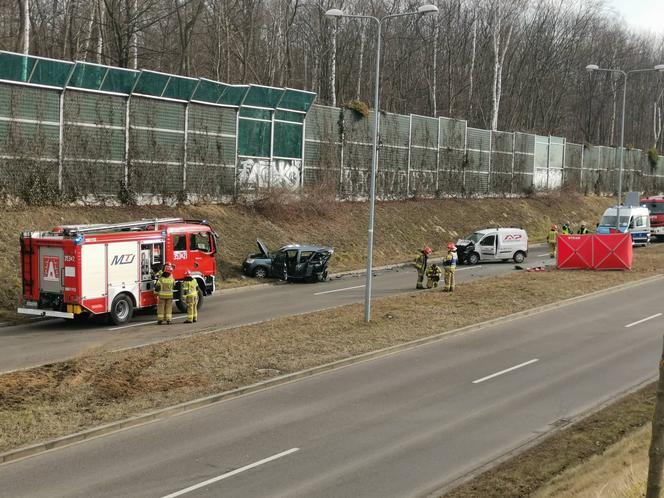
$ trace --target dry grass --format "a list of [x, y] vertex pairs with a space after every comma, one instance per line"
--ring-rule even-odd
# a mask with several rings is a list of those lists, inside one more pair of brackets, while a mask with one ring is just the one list
[[644, 496], [648, 465], [648, 450], [650, 442], [651, 428], [649, 424], [628, 435], [608, 449], [602, 455], [596, 455], [579, 465], [567, 470], [553, 479], [534, 494], [534, 498], [635, 498]]
[[[253, 383], [273, 376], [292, 372], [449, 330], [652, 275], [664, 262], [664, 244], [638, 252], [634, 270], [630, 272], [568, 272], [563, 280], [557, 271], [538, 273], [519, 272], [509, 276], [460, 285], [454, 295], [437, 292], [420, 292], [374, 301], [374, 319], [369, 326], [363, 322], [361, 305], [353, 305], [306, 315], [277, 319], [266, 323], [176, 340], [117, 353], [103, 353], [0, 376], [0, 451], [73, 432], [156, 408]], [[432, 309], [444, 309], [445, 313], [431, 313]]]
[[[192, 219], [207, 218], [220, 236], [221, 247], [220, 274], [224, 285], [236, 285], [247, 281], [240, 273], [240, 265], [246, 255], [256, 251], [255, 238], [260, 236], [272, 248], [290, 242], [317, 243], [334, 246], [336, 251], [331, 263], [331, 271], [341, 271], [363, 267], [366, 250], [366, 231], [367, 207], [365, 203], [335, 202], [323, 193], [311, 191], [298, 201], [285, 192], [275, 191], [273, 195], [254, 202], [232, 206], [220, 205], [192, 206], [173, 208], [162, 206], [127, 207], [5, 208], [0, 219], [0, 230], [5, 236], [0, 238], [0, 277], [4, 284], [0, 288], [0, 319], [4, 310], [15, 309], [20, 291], [18, 234], [22, 230], [45, 230], [64, 223], [118, 222], [132, 219], [179, 216]], [[533, 241], [543, 240], [550, 222], [596, 220], [612, 199], [564, 194], [553, 194], [529, 199], [459, 199], [382, 202], [377, 204], [375, 236], [375, 264], [379, 265], [412, 260], [415, 250], [425, 244], [439, 250], [446, 243], [478, 227], [490, 225], [519, 225], [527, 229]]]

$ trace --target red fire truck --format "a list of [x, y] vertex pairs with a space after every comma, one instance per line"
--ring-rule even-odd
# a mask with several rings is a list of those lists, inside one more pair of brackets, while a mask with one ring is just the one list
[[179, 285], [188, 270], [199, 284], [199, 308], [204, 296], [212, 294], [215, 288], [217, 236], [206, 221], [189, 221], [178, 218], [169, 218], [112, 224], [76, 225], [59, 226], [48, 232], [23, 232], [20, 237], [23, 306], [18, 309], [19, 313], [45, 317], [76, 318], [92, 315], [108, 314], [111, 323], [120, 324], [130, 321], [135, 309], [150, 307], [156, 304], [154, 293], [155, 275], [167, 262], [174, 266], [173, 276], [176, 280], [175, 303], [182, 312], [187, 306], [179, 300]]
[[641, 199], [640, 203], [649, 209], [650, 215], [651, 235], [656, 237], [660, 240], [664, 239], [664, 196], [654, 196], [642, 199]]

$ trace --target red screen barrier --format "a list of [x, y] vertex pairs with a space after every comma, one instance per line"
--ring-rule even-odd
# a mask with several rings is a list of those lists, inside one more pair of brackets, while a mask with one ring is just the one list
[[627, 233], [625, 234], [593, 235], [594, 264], [593, 267], [597, 270], [623, 270], [632, 268], [633, 256], [633, 247], [631, 234]]
[[557, 268], [562, 269], [584, 269], [607, 270], [620, 270], [631, 269], [633, 260], [633, 251], [631, 234], [618, 234], [598, 235], [594, 234], [582, 235], [559, 235], [557, 239]]

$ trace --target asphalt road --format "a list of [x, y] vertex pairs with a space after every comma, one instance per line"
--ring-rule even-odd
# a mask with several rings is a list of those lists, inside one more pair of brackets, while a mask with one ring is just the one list
[[660, 280], [472, 332], [448, 336], [437, 342], [332, 371], [217, 404], [181, 415], [0, 466], [0, 497], [104, 497], [108, 496], [161, 497], [170, 496], [279, 497], [400, 497], [424, 495], [548, 430], [559, 423], [656, 375], [664, 327], [664, 289]]
[[[83, 323], [56, 319], [36, 320], [29, 324], [11, 327], [0, 327], [0, 373], [57, 361], [101, 350], [113, 350], [157, 342], [198, 331], [233, 327], [284, 316], [314, 311], [364, 301], [364, 275], [347, 276], [316, 284], [289, 283], [284, 285], [252, 287], [219, 292], [212, 296], [207, 297], [196, 324], [183, 324], [186, 314], [177, 313], [173, 324], [169, 326], [156, 326], [154, 313], [140, 311], [128, 325], [112, 327], [94, 320]], [[373, 296], [377, 298], [413, 291], [415, 286], [416, 274], [413, 268], [377, 271], [373, 283]], [[505, 274], [514, 271], [514, 263], [495, 263], [491, 262], [472, 267], [460, 266], [457, 270], [457, 280], [458, 284], [478, 278]], [[529, 257], [523, 265], [534, 266], [551, 263], [545, 248], [540, 245], [531, 247]]]

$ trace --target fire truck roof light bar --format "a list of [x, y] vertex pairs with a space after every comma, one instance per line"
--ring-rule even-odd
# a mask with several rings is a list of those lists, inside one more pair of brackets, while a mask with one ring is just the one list
[[169, 223], [179, 223], [183, 222], [183, 218], [162, 218], [158, 219], [148, 219], [139, 221], [108, 224], [73, 225], [66, 225], [61, 227], [65, 234], [82, 233], [88, 233], [100, 231], [106, 231], [115, 229], [134, 228], [146, 227], [151, 225]]

